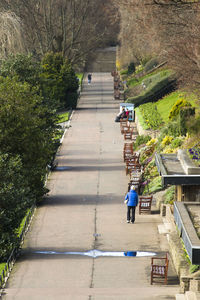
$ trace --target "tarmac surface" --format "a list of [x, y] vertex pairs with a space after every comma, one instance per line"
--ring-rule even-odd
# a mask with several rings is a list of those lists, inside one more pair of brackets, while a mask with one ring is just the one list
[[[123, 202], [128, 184], [128, 178], [125, 174], [125, 167], [122, 155], [124, 140], [120, 132], [119, 123], [113, 122], [119, 109], [119, 102], [113, 99], [113, 79], [109, 73], [93, 73], [91, 86], [85, 80], [78, 107], [72, 116], [71, 126], [67, 132], [57, 156], [58, 168], [51, 174], [48, 184], [51, 192], [36, 212], [29, 232], [26, 237], [21, 254], [15, 265], [4, 291], [3, 300], [103, 300], [112, 300], [174, 299], [179, 287], [171, 260], [169, 264], [168, 285], [150, 285], [150, 269], [151, 259], [147, 252], [161, 254], [169, 250], [166, 236], [158, 233], [158, 225], [162, 223], [161, 217], [154, 207], [151, 215], [139, 215], [136, 209], [136, 224], [126, 224], [126, 206]], [[123, 254], [128, 251], [137, 252], [135, 257], [128, 257]], [[141, 252], [145, 252], [143, 256], [139, 256]]]

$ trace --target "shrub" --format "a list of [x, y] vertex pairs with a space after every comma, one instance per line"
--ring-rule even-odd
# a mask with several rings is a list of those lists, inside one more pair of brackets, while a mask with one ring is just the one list
[[187, 124], [188, 132], [191, 134], [197, 135], [195, 134], [200, 133], [200, 116], [195, 117], [197, 118], [191, 118], [189, 124]]
[[144, 80], [144, 84], [148, 87], [144, 90], [137, 96], [132, 97], [128, 98], [126, 102], [135, 104], [135, 107], [140, 106], [138, 105], [144, 104], [148, 102], [154, 102], [165, 96], [167, 94], [174, 90], [176, 85], [176, 81], [172, 76], [171, 78], [171, 73], [161, 72], [155, 75], [157, 75], [147, 81], [148, 80]]
[[145, 144], [152, 139], [150, 138], [152, 137], [145, 135], [138, 135], [134, 144], [133, 145], [134, 150], [136, 150], [140, 145], [144, 145]]
[[139, 109], [142, 115], [145, 122], [148, 126], [148, 128], [153, 129], [158, 129], [163, 122], [163, 121], [160, 114], [158, 113], [156, 104], [154, 103], [147, 103], [139, 107]]
[[141, 65], [144, 67], [152, 58], [153, 57], [147, 56], [146, 56], [142, 58], [141, 61]]
[[79, 86], [78, 78], [77, 78], [73, 69], [71, 65], [67, 60], [63, 58], [62, 54], [58, 53], [48, 53], [43, 57], [42, 64], [42, 72], [41, 77], [42, 85], [42, 89], [45, 99], [48, 99], [48, 104], [52, 106], [52, 108], [66, 108], [70, 106], [74, 108], [77, 103], [78, 95], [77, 91]]
[[172, 138], [178, 137], [180, 136], [179, 123], [176, 121], [172, 121], [174, 122], [169, 122], [165, 127], [161, 129], [160, 134], [158, 138], [158, 143], [156, 145], [156, 149], [158, 152], [162, 150], [162, 143], [163, 139], [167, 136], [169, 136], [174, 137]]
[[128, 73], [128, 69], [126, 70], [122, 70], [120, 71], [120, 75], [127, 75]]
[[185, 136], [187, 132], [187, 122], [190, 118], [190, 117], [195, 115], [195, 108], [193, 107], [181, 107], [180, 110], [179, 114], [180, 130], [180, 134], [183, 136]]
[[165, 136], [161, 143], [163, 147], [164, 147], [171, 144], [171, 143], [173, 139], [173, 137], [169, 136]]
[[151, 181], [147, 186], [146, 184], [143, 194], [149, 194], [157, 192], [163, 189], [162, 182], [162, 180], [160, 176], [156, 177], [152, 180]]
[[134, 62], [131, 62], [128, 66], [128, 72], [126, 73], [131, 74], [135, 72], [135, 66]]
[[164, 203], [167, 204], [173, 204], [173, 203], [175, 199], [175, 186], [170, 186], [172, 187], [169, 187], [165, 193], [164, 198], [165, 198]]
[[190, 273], [194, 273], [200, 269], [200, 265], [190, 265], [189, 271]]
[[191, 106], [191, 104], [183, 98], [182, 98], [178, 100], [173, 106], [170, 111], [169, 115], [169, 119], [171, 120], [178, 116], [180, 111], [181, 107]]
[[166, 146], [163, 151], [163, 153], [168, 154], [173, 153], [176, 151], [169, 146]]
[[148, 146], [155, 145], [157, 143], [157, 139], [153, 138], [149, 141], [148, 141], [146, 145]]
[[183, 140], [182, 139], [177, 137], [177, 138], [174, 139], [171, 143], [171, 148], [174, 149], [178, 148], [183, 144]]
[[16, 77], [17, 75], [18, 80], [22, 82], [27, 82], [32, 86], [36, 87], [35, 86], [40, 84], [40, 80], [41, 66], [39, 61], [35, 61], [32, 55], [17, 54], [16, 56], [12, 55], [9, 56], [6, 60], [2, 60], [1, 62], [0, 71], [0, 75], [4, 77]]
[[157, 58], [153, 58], [146, 63], [144, 68], [145, 72], [147, 72], [151, 70], [157, 66], [158, 64], [159, 63]]
[[136, 73], [137, 74], [143, 71], [144, 67], [141, 65], [140, 65], [136, 66], [135, 74]]

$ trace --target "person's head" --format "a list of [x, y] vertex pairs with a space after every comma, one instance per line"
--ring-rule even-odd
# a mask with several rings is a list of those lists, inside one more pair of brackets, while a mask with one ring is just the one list
[[131, 190], [135, 190], [135, 186], [133, 184], [131, 187]]

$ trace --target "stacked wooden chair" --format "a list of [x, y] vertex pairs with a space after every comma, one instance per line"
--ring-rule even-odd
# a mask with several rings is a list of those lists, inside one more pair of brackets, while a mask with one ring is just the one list
[[129, 122], [128, 121], [126, 117], [126, 119], [124, 118], [125, 119], [120, 119], [120, 126], [121, 134], [124, 134], [125, 131], [128, 130], [129, 126]]
[[169, 263], [169, 257], [167, 252], [164, 257], [152, 257], [151, 260], [151, 285], [154, 283], [163, 284], [167, 284], [168, 269]]
[[133, 132], [132, 128], [128, 127], [130, 128], [124, 132], [124, 140], [132, 140], [133, 136]]
[[146, 214], [151, 214], [151, 207], [152, 203], [153, 195], [143, 195], [145, 196], [140, 196], [139, 199], [139, 214], [145, 213]]

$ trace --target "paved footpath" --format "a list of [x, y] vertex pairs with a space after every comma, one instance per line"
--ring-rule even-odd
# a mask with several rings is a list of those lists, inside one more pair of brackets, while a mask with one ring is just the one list
[[94, 73], [91, 86], [85, 82], [78, 108], [73, 115], [71, 127], [66, 134], [61, 148], [58, 154], [58, 170], [52, 173], [48, 184], [51, 191], [42, 205], [37, 210], [29, 232], [26, 238], [21, 255], [13, 270], [4, 293], [3, 300], [106, 300], [175, 299], [174, 295], [178, 292], [178, 285], [174, 284], [175, 275], [170, 259], [170, 268], [169, 273], [171, 284], [166, 286], [150, 285], [150, 257], [101, 256], [97, 257], [91, 257], [104, 253], [95, 251], [87, 252], [94, 249], [103, 251], [119, 252], [115, 255], [120, 255], [127, 251], [149, 251], [159, 253], [169, 250], [166, 236], [158, 234], [157, 225], [161, 223], [160, 214], [140, 215], [136, 214], [136, 224], [126, 224], [126, 207], [122, 200], [127, 190], [128, 178], [125, 174], [125, 166], [122, 158], [123, 138], [120, 133], [119, 124], [114, 122], [115, 116], [118, 111], [119, 104], [113, 100], [113, 80], [109, 73]]

